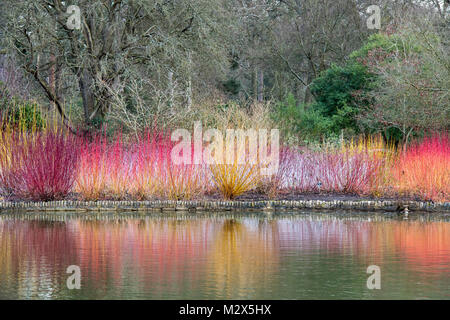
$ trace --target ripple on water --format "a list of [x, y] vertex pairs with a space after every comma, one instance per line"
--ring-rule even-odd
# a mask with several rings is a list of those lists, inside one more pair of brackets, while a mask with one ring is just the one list
[[[85, 214], [0, 214], [0, 299], [267, 299], [419, 299], [450, 298], [450, 220], [448, 216], [414, 214], [406, 221], [391, 214], [361, 214], [304, 212], [267, 215], [263, 213], [247, 214], [232, 213], [198, 214], [147, 214], [107, 213], [91, 215]], [[381, 268], [382, 290], [367, 290], [366, 283], [369, 276], [366, 272], [368, 265], [377, 265]], [[82, 289], [68, 291], [66, 268], [70, 265], [80, 265]]]

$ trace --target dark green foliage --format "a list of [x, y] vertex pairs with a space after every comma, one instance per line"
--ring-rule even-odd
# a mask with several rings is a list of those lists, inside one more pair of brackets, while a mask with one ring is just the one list
[[273, 120], [279, 124], [282, 135], [288, 140], [298, 140], [300, 134], [304, 140], [316, 140], [328, 133], [332, 124], [331, 119], [326, 117], [320, 112], [310, 106], [306, 106], [303, 104], [298, 104], [293, 94], [291, 92], [285, 100], [276, 104], [272, 116]]
[[[315, 102], [308, 107], [314, 110], [316, 122], [328, 124], [324, 126], [315, 126], [317, 132], [322, 131], [320, 135], [335, 135], [339, 134], [343, 131], [350, 135], [360, 133], [362, 129], [357, 121], [357, 117], [361, 113], [362, 109], [366, 107], [372, 102], [369, 93], [379, 85], [377, 75], [370, 72], [364, 64], [368, 56], [376, 54], [381, 56], [385, 59], [389, 59], [390, 53], [396, 48], [399, 41], [397, 37], [383, 34], [375, 34], [370, 37], [365, 45], [351, 54], [350, 59], [346, 65], [342, 66], [333, 65], [312, 82], [310, 89], [315, 98]], [[328, 119], [319, 121], [321, 115], [324, 119]], [[418, 48], [412, 48], [414, 51]], [[310, 110], [309, 114], [313, 114]]]
[[241, 88], [241, 86], [240, 82], [239, 82], [234, 79], [229, 79], [223, 83], [223, 85], [225, 92], [229, 94], [236, 95], [238, 94]]
[[389, 53], [396, 49], [401, 42], [399, 38], [394, 35], [388, 35], [380, 33], [377, 33], [372, 35], [368, 38], [366, 43], [359, 49], [351, 53], [349, 57], [354, 61], [360, 62], [364, 59], [367, 58], [370, 53], [376, 50], [381, 50], [386, 53]]
[[364, 45], [359, 49], [351, 53], [349, 57], [351, 60], [359, 63], [363, 63], [369, 56], [374, 54], [383, 55], [387, 63], [389, 60], [390, 54], [395, 52], [399, 50], [405, 52], [413, 52], [420, 53], [424, 49], [417, 43], [406, 43], [402, 40], [400, 36], [395, 34], [389, 35], [380, 33], [376, 33], [369, 37]]
[[280, 125], [283, 135], [285, 136], [289, 134], [298, 134], [301, 130], [301, 125], [303, 113], [303, 108], [297, 104], [297, 102], [293, 94], [289, 93], [285, 100], [280, 102], [275, 105], [274, 111], [272, 115], [273, 120]]
[[331, 119], [333, 123], [330, 129], [336, 133], [345, 128], [350, 128], [356, 131], [358, 130], [355, 117], [359, 111], [360, 104], [365, 102], [360, 100], [361, 94], [368, 91], [373, 87], [375, 76], [367, 71], [366, 67], [356, 62], [352, 62], [343, 67], [334, 65], [328, 69], [319, 77], [314, 80], [311, 86], [311, 91], [317, 101], [310, 106], [318, 111], [323, 115]]
[[339, 135], [343, 132], [347, 135], [351, 135], [359, 132], [356, 117], [360, 109], [361, 104], [368, 103], [362, 98], [362, 93], [370, 90], [374, 83], [374, 75], [370, 74], [364, 66], [354, 61], [343, 67], [334, 65], [328, 69], [319, 77], [314, 80], [311, 86], [311, 90], [317, 100], [309, 105], [299, 105], [291, 93], [283, 102], [277, 104], [273, 116], [274, 120], [279, 123], [285, 136], [300, 135], [305, 139], [310, 140], [316, 140], [326, 137], [335, 137]]

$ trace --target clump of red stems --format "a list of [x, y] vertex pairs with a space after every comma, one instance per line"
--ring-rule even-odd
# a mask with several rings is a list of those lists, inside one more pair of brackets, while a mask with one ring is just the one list
[[344, 193], [365, 194], [370, 193], [373, 187], [381, 168], [382, 161], [364, 150], [359, 152], [335, 151], [312, 152], [305, 149], [285, 149], [281, 159], [280, 167], [282, 170], [280, 180], [280, 188], [302, 192], [325, 192]]
[[41, 132], [37, 132], [30, 136], [25, 135], [16, 135], [12, 140], [14, 151], [10, 153], [10, 159], [2, 159], [1, 179], [3, 191], [9, 192], [9, 194], [25, 199], [45, 201], [64, 199], [72, 189], [74, 182], [77, 168], [78, 158], [78, 142], [76, 137], [57, 129]]
[[408, 147], [400, 156], [393, 169], [393, 173], [395, 188], [402, 194], [416, 196], [426, 200], [441, 201], [449, 201], [450, 189], [450, 140], [447, 134], [437, 135], [423, 139], [421, 143], [415, 143]]

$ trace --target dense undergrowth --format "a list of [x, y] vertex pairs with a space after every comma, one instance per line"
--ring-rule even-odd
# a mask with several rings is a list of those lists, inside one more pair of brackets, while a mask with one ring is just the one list
[[86, 200], [119, 199], [143, 200], [152, 199], [164, 199], [183, 200], [197, 199], [219, 193], [226, 199], [233, 199], [250, 191], [273, 199], [286, 192], [309, 193], [331, 193], [369, 195], [374, 197], [389, 196], [411, 197], [436, 201], [449, 201], [450, 187], [450, 140], [447, 134], [434, 135], [415, 142], [400, 151], [393, 146], [385, 144], [380, 136], [342, 143], [340, 147], [326, 147], [315, 149], [286, 146], [281, 147], [279, 168], [275, 175], [267, 176], [260, 174], [264, 165], [259, 159], [254, 165], [247, 161], [239, 162], [237, 158], [247, 156], [243, 150], [231, 164], [212, 163], [186, 164], [176, 165], [171, 160], [171, 151], [174, 145], [168, 133], [148, 132], [137, 137], [130, 138], [118, 133], [113, 138], [100, 134], [89, 139], [67, 133], [55, 125], [39, 130], [35, 129], [29, 130], [4, 124], [0, 133], [0, 190], [4, 199], [51, 200], [73, 198]]

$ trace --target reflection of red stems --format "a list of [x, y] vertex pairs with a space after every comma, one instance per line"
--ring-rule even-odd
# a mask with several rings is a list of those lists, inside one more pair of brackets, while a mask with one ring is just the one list
[[53, 221], [23, 221], [14, 219], [14, 220], [0, 222], [0, 274], [11, 272], [15, 274], [27, 273], [30, 277], [32, 276], [41, 279], [55, 276], [55, 270], [64, 272], [67, 267], [78, 261], [76, 239], [73, 233], [65, 222]]
[[375, 221], [310, 217], [302, 219], [288, 217], [264, 222], [257, 219], [230, 220], [222, 219], [194, 219], [178, 220], [165, 217], [155, 218], [138, 218], [85, 221], [70, 219], [66, 222], [10, 219], [0, 218], [0, 273], [6, 281], [17, 281], [14, 287], [27, 288], [27, 293], [43, 289], [37, 287], [30, 291], [30, 285], [39, 285], [39, 281], [51, 282], [52, 288], [65, 287], [65, 270], [70, 265], [80, 265], [84, 287], [88, 286], [101, 293], [112, 283], [119, 289], [133, 286], [137, 291], [162, 292], [168, 288], [181, 287], [187, 277], [193, 287], [207, 280], [215, 284], [219, 293], [232, 285], [247, 289], [263, 283], [269, 273], [279, 272], [285, 257], [290, 259], [296, 255], [303, 257], [326, 253], [324, 258], [349, 256], [354, 257], [354, 261], [366, 267], [374, 262], [382, 268], [387, 264], [392, 264], [393, 256], [401, 260], [401, 267], [424, 274], [447, 275], [450, 262], [448, 244], [450, 240], [450, 226], [448, 222], [396, 221]]
[[[139, 275], [151, 275], [153, 279], [146, 279], [146, 285], [151, 285], [153, 281], [171, 282], [174, 275], [182, 277], [184, 268], [191, 266], [195, 277], [195, 266], [206, 254], [208, 238], [213, 234], [209, 229], [206, 233], [202, 232], [208, 225], [207, 221], [196, 221], [186, 222], [158, 220], [145, 222], [141, 220], [131, 220], [118, 223], [110, 222], [73, 222], [73, 229], [79, 235], [77, 243], [77, 250], [79, 254], [79, 260], [85, 263], [84, 267], [88, 270], [98, 283], [105, 283], [111, 275], [116, 284], [121, 284], [123, 272], [129, 268], [134, 268]], [[199, 273], [195, 278], [201, 278]], [[150, 269], [142, 268], [145, 266]]]
[[450, 231], [448, 226], [449, 222], [435, 222], [429, 223], [426, 227], [421, 223], [409, 223], [407, 227], [401, 228], [396, 225], [395, 236], [395, 241], [396, 245], [410, 264], [414, 264], [418, 271], [422, 272], [439, 273], [445, 272], [448, 274], [450, 270], [450, 256], [448, 253], [448, 245], [450, 242]]
[[337, 255], [354, 254], [360, 259], [368, 259], [362, 263], [369, 265], [375, 261], [382, 266], [386, 257], [392, 259], [392, 255], [397, 254], [407, 259], [404, 266], [416, 271], [447, 274], [450, 263], [450, 255], [448, 251], [448, 243], [450, 243], [450, 225], [446, 222], [430, 222], [425, 224], [421, 221], [383, 221], [377, 222], [336, 220], [308, 221], [294, 222], [287, 219], [278, 221], [278, 226], [280, 234], [280, 246], [288, 248], [293, 246], [304, 252], [326, 252]]

